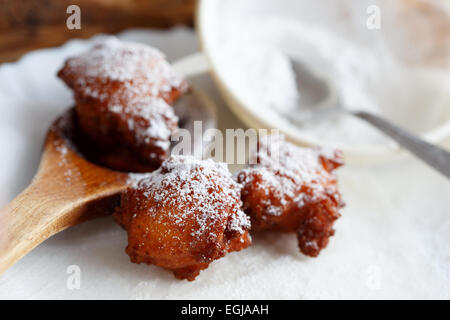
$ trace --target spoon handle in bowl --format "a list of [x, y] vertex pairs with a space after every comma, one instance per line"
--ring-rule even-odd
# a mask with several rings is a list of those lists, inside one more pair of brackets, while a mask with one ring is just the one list
[[368, 122], [390, 137], [406, 149], [432, 167], [450, 179], [450, 152], [429, 143], [421, 139], [409, 132], [395, 125], [384, 119], [372, 114], [362, 111], [350, 112], [355, 116]]

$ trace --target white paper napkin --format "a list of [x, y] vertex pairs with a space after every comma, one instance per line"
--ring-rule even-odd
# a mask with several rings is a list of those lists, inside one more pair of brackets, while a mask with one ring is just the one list
[[[368, 167], [347, 167], [340, 171], [340, 182], [347, 205], [336, 227], [336, 236], [331, 239], [329, 247], [316, 259], [308, 258], [298, 252], [295, 235], [267, 234], [254, 234], [254, 246], [239, 253], [233, 253], [215, 262], [193, 282], [176, 280], [171, 273], [154, 266], [132, 264], [124, 251], [127, 242], [126, 233], [109, 217], [86, 223], [63, 232], [46, 241], [0, 277], [0, 298], [54, 298], [115, 299], [204, 298], [208, 299], [305, 298], [450, 298], [450, 182], [411, 157], [394, 163]], [[54, 75], [67, 57], [87, 48], [89, 41], [71, 41], [63, 47], [31, 53], [16, 63], [0, 65], [0, 206], [9, 201], [28, 184], [37, 167], [44, 136], [49, 124], [61, 111], [72, 104], [71, 92]], [[194, 33], [184, 28], [166, 32], [158, 32], [141, 30], [122, 33], [121, 38], [145, 42], [162, 49], [172, 61], [198, 50]], [[196, 83], [217, 102], [220, 128], [234, 128], [243, 126], [228, 110], [208, 75], [204, 74], [195, 79]], [[79, 267], [81, 272], [81, 288], [72, 290], [67, 286], [72, 265]]]

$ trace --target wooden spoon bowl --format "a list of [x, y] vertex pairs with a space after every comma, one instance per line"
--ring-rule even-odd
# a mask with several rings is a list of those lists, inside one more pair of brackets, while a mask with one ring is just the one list
[[126, 173], [113, 171], [94, 164], [86, 160], [77, 150], [69, 138], [69, 133], [73, 127], [72, 118], [73, 110], [71, 109], [53, 123], [46, 136], [43, 153], [38, 170], [30, 185], [7, 206], [0, 214], [0, 274], [11, 266], [39, 244], [56, 233], [85, 221], [112, 213], [119, 203], [120, 192], [126, 189], [128, 176]]

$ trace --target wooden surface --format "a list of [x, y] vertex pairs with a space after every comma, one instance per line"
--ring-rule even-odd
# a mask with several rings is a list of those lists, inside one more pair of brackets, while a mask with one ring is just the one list
[[[166, 28], [176, 25], [185, 25], [192, 26], [196, 0], [49, 0], [28, 0], [24, 1], [10, 0], [0, 0], [0, 62], [12, 61], [16, 60], [25, 53], [35, 49], [59, 45], [71, 38], [87, 38], [97, 33], [116, 33], [127, 28]], [[66, 13], [67, 6], [77, 4], [81, 10], [81, 30], [69, 30], [66, 26], [66, 21], [70, 14]]]

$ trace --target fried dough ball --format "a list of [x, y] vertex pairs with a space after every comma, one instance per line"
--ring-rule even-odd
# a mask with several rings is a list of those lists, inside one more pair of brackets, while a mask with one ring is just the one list
[[176, 278], [193, 281], [202, 269], [206, 269], [211, 262], [224, 256], [229, 252], [242, 250], [251, 244], [251, 239], [249, 234], [250, 220], [241, 209], [240, 187], [233, 179], [226, 165], [216, 163], [211, 160], [201, 161], [189, 156], [172, 156], [162, 164], [161, 168], [136, 183], [121, 196], [121, 208], [115, 215], [116, 221], [128, 231], [128, 245], [126, 250], [132, 262], [153, 264], [174, 272]]
[[159, 50], [141, 44], [122, 42], [112, 36], [97, 44], [89, 51], [79, 56], [67, 60], [63, 68], [59, 71], [58, 76], [73, 90], [76, 103], [76, 111], [82, 132], [102, 148], [111, 149], [123, 148], [128, 150], [143, 162], [159, 166], [163, 160], [167, 158], [170, 145], [170, 136], [177, 128], [177, 118], [170, 104], [174, 103], [180, 96], [188, 90], [188, 85], [172, 68]]
[[321, 250], [327, 246], [329, 239], [334, 233], [333, 224], [340, 215], [338, 210], [344, 206], [333, 171], [343, 165], [342, 154], [338, 151], [328, 151], [316, 148], [310, 149], [297, 147], [285, 141], [283, 137], [267, 136], [259, 139], [258, 150], [250, 159], [253, 164], [239, 173], [237, 179], [243, 186], [241, 194], [244, 210], [251, 218], [252, 230], [263, 231], [296, 232], [300, 250], [303, 254], [314, 257], [318, 256]]

